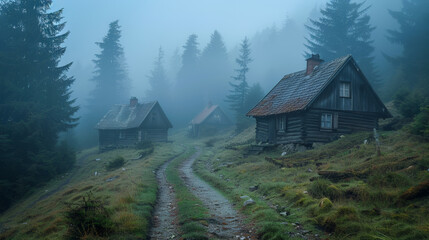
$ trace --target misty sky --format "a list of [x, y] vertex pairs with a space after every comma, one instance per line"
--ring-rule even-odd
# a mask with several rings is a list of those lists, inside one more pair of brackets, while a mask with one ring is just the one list
[[[99, 49], [94, 43], [102, 40], [107, 32], [109, 23], [117, 19], [122, 27], [122, 41], [129, 73], [133, 86], [131, 94], [140, 97], [148, 85], [147, 76], [152, 68], [159, 46], [163, 47], [166, 53], [166, 65], [168, 69], [168, 61], [173, 52], [177, 49], [181, 50], [188, 36], [193, 33], [197, 34], [201, 50], [205, 46], [214, 30], [218, 30], [223, 37], [228, 51], [232, 50], [245, 36], [252, 37], [255, 33], [273, 25], [281, 26], [287, 18], [291, 19], [299, 26], [303, 26], [308, 20], [309, 14], [325, 6], [326, 0], [272, 0], [268, 1], [244, 0], [154, 0], [56, 0], [52, 6], [53, 11], [64, 7], [63, 17], [67, 23], [66, 27], [71, 33], [65, 44], [68, 49], [62, 61], [75, 63], [71, 72], [77, 78], [75, 86], [83, 94], [87, 94], [90, 89], [87, 84], [88, 80], [92, 76], [94, 54], [99, 53]], [[372, 5], [370, 13], [372, 19], [371, 24], [378, 26], [373, 36], [377, 39], [376, 44], [388, 47], [384, 38], [386, 29], [393, 28], [395, 24], [388, 14], [387, 9], [392, 9], [396, 10], [400, 8], [400, 0], [370, 0], [366, 3]], [[304, 30], [300, 33], [304, 42]], [[375, 55], [380, 55], [381, 51], [379, 48]]]

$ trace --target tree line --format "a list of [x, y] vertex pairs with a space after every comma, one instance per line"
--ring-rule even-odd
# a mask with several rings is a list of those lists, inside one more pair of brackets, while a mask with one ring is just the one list
[[[121, 27], [117, 20], [109, 24], [107, 33], [97, 44], [99, 51], [94, 58], [95, 71], [91, 80], [96, 84], [80, 121], [76, 114], [78, 107], [71, 97], [74, 78], [66, 74], [72, 63], [61, 65], [60, 61], [66, 50], [63, 44], [70, 32], [64, 32], [65, 24], [62, 19], [62, 10], [50, 11], [51, 0], [11, 0], [0, 2], [0, 84], [0, 211], [6, 209], [12, 202], [21, 197], [32, 188], [71, 168], [75, 160], [75, 154], [66, 143], [59, 143], [59, 134], [73, 128], [80, 122], [81, 128], [93, 135], [87, 145], [96, 143], [96, 133], [94, 126], [113, 104], [126, 103], [129, 98], [130, 84], [121, 40]], [[427, 27], [429, 2], [424, 0], [404, 0], [401, 11], [390, 11], [393, 20], [397, 21], [400, 28], [388, 32], [388, 38], [403, 49], [401, 56], [385, 56], [392, 64], [392, 74], [380, 73], [374, 63], [374, 47], [371, 35], [375, 28], [368, 13], [369, 6], [364, 2], [353, 2], [349, 0], [331, 0], [321, 9], [319, 18], [311, 19], [306, 26], [308, 33], [305, 45], [308, 50], [302, 54], [318, 53], [327, 61], [351, 53], [375, 89], [384, 96], [384, 100], [394, 100], [394, 104], [405, 117], [412, 121], [411, 131], [429, 139], [429, 117], [428, 44], [429, 31]], [[210, 101], [230, 109], [230, 114], [234, 116], [237, 130], [241, 131], [252, 122], [243, 115], [263, 97], [264, 92], [259, 84], [249, 85], [249, 75], [256, 66], [252, 52], [261, 52], [271, 44], [272, 54], [277, 51], [287, 55], [288, 48], [287, 26], [277, 33], [253, 46], [252, 39], [244, 38], [233, 57], [228, 53], [221, 35], [218, 31], [214, 31], [208, 44], [200, 51], [197, 34], [188, 35], [181, 54], [175, 54], [178, 68], [177, 74], [167, 75], [165, 66], [164, 51], [160, 47], [152, 69], [145, 81], [149, 81], [151, 87], [141, 96], [145, 100], [158, 100], [179, 126], [184, 126]], [[271, 60], [268, 53], [266, 61]], [[275, 74], [277, 80], [282, 77]], [[231, 64], [230, 58], [236, 59]], [[263, 78], [260, 82], [268, 80]]]

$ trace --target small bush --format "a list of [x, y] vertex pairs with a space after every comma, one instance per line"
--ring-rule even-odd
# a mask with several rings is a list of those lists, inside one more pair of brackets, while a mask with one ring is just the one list
[[82, 197], [82, 201], [76, 204], [70, 203], [67, 204], [68, 211], [65, 214], [66, 221], [68, 228], [67, 237], [70, 239], [81, 239], [82, 237], [95, 236], [99, 236], [103, 237], [108, 236], [113, 232], [114, 225], [110, 218], [111, 213], [110, 212], [101, 201], [95, 200], [92, 193], [88, 193], [87, 197]]
[[422, 136], [427, 141], [429, 141], [429, 105], [425, 105], [427, 106], [422, 107], [420, 113], [417, 114], [415, 118], [413, 123], [411, 125], [411, 133]]
[[394, 99], [394, 104], [395, 108], [399, 111], [402, 116], [406, 118], [412, 118], [417, 115], [420, 111], [420, 105], [423, 101], [424, 103], [424, 98], [420, 95], [416, 93], [412, 93], [407, 91], [402, 91], [398, 93], [397, 93]]
[[372, 186], [387, 187], [392, 187], [396, 188], [399, 187], [408, 186], [410, 182], [407, 178], [397, 173], [392, 172], [385, 174], [380, 176], [380, 175], [375, 174], [369, 177], [368, 182], [368, 184]]
[[319, 202], [319, 206], [320, 210], [325, 211], [330, 210], [333, 206], [332, 202], [327, 198], [322, 198]]
[[113, 170], [114, 170], [121, 167], [125, 164], [125, 159], [122, 157], [120, 156], [111, 161], [107, 164], [106, 169], [110, 171]]
[[206, 147], [213, 147], [216, 142], [220, 140], [217, 138], [212, 138], [206, 141], [205, 142]]
[[324, 179], [319, 179], [311, 183], [308, 189], [308, 193], [315, 198], [318, 198], [327, 197], [334, 200], [337, 199], [341, 198], [342, 194], [343, 195], [341, 190], [339, 189], [329, 181]]

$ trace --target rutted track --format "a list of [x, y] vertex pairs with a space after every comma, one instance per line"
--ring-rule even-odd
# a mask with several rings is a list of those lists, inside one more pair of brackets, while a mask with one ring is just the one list
[[177, 218], [177, 209], [174, 190], [172, 186], [167, 182], [166, 175], [166, 169], [171, 161], [178, 156], [171, 158], [166, 162], [157, 170], [156, 175], [158, 183], [158, 200], [155, 208], [153, 220], [153, 226], [150, 233], [150, 238], [154, 240], [179, 239], [179, 230]]
[[187, 159], [181, 166], [179, 170], [182, 178], [190, 191], [196, 196], [201, 199], [207, 209], [209, 209], [210, 216], [208, 229], [211, 236], [209, 237], [224, 239], [257, 239], [254, 235], [254, 233], [249, 231], [242, 220], [242, 216], [235, 210], [230, 202], [212, 187], [193, 173], [192, 166], [194, 162], [201, 154], [201, 150], [199, 148], [197, 152]]

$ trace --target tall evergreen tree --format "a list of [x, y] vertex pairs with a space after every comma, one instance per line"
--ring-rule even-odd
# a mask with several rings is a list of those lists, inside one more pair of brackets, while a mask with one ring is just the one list
[[164, 104], [169, 103], [170, 90], [164, 67], [164, 52], [160, 46], [158, 53], [158, 57], [154, 63], [154, 69], [152, 70], [148, 80], [150, 84], [150, 90], [147, 91], [147, 95], [146, 97], [150, 100], [157, 100]]
[[245, 104], [245, 111], [246, 113], [256, 106], [256, 105], [264, 96], [264, 92], [262, 88], [259, 83], [255, 83], [249, 88], [248, 93], [246, 97]]
[[74, 100], [70, 99], [70, 87], [74, 80], [66, 74], [72, 63], [60, 65], [60, 60], [66, 49], [62, 45], [70, 32], [61, 33], [66, 25], [62, 20], [62, 10], [50, 12], [51, 0], [21, 0], [19, 1], [9, 1], [0, 3], [0, 133], [0, 185], [0, 211], [6, 209], [12, 201], [20, 197], [31, 187], [49, 179], [55, 175], [66, 170], [72, 166], [74, 159], [74, 154], [65, 147], [61, 149], [57, 147], [58, 134], [76, 125], [77, 119], [72, 117], [79, 107], [74, 106]]
[[374, 65], [374, 58], [373, 54], [374, 48], [372, 45], [371, 34], [375, 28], [370, 25], [370, 17], [367, 13], [369, 7], [363, 7], [365, 2], [359, 3], [354, 3], [349, 0], [331, 0], [321, 12], [322, 16], [317, 20], [310, 19], [311, 24], [306, 26], [309, 32], [309, 38], [306, 38], [307, 42], [305, 45], [309, 51], [305, 53], [308, 57], [312, 53], [318, 53], [325, 60], [331, 60], [348, 54], [352, 54], [367, 77], [374, 87], [379, 88], [380, 84]]
[[186, 44], [183, 46], [184, 50], [184, 51], [182, 55], [182, 66], [178, 74], [178, 83], [187, 85], [195, 81], [196, 78], [197, 66], [199, 60], [199, 56], [200, 52], [198, 48], [198, 44], [197, 40], [198, 36], [195, 34], [193, 34], [188, 37]]
[[230, 94], [226, 96], [226, 100], [230, 105], [230, 109], [233, 110], [236, 116], [236, 125], [237, 131], [241, 131], [246, 125], [245, 121], [246, 107], [246, 98], [248, 94], [249, 87], [247, 81], [246, 75], [249, 70], [248, 66], [252, 61], [250, 56], [251, 52], [249, 43], [247, 37], [241, 42], [239, 53], [240, 51], [239, 57], [235, 60], [239, 68], [235, 69], [236, 75], [232, 77], [233, 81], [230, 84]]
[[230, 73], [230, 68], [228, 60], [228, 56], [226, 48], [221, 36], [218, 31], [214, 31], [208, 44], [204, 49], [201, 55], [199, 70], [200, 78], [202, 86], [201, 90], [204, 91], [204, 97], [206, 102], [210, 101], [218, 103], [222, 101], [227, 93], [228, 81], [228, 77]]
[[427, 43], [429, 42], [429, 29], [428, 25], [429, 19], [429, 1], [423, 0], [402, 0], [403, 6], [401, 11], [390, 11], [391, 16], [399, 23], [399, 30], [389, 30], [389, 40], [402, 46], [403, 50], [401, 56], [389, 58], [394, 61], [395, 67], [398, 71], [393, 83], [389, 83], [390, 92], [393, 93], [399, 89], [415, 90], [429, 96], [429, 57], [429, 47]]
[[101, 51], [100, 53], [95, 55], [96, 59], [92, 61], [95, 63], [95, 74], [92, 79], [95, 83], [95, 88], [92, 92], [89, 101], [88, 112], [82, 120], [85, 124], [84, 128], [88, 134], [82, 141], [86, 141], [86, 145], [97, 145], [97, 133], [94, 129], [94, 126], [113, 105], [124, 103], [129, 99], [129, 82], [125, 66], [124, 52], [120, 42], [121, 34], [120, 26], [117, 20], [109, 24], [109, 29], [107, 35], [104, 37], [102, 42], [95, 42], [100, 47]]
[[182, 56], [182, 66], [178, 73], [174, 91], [175, 100], [174, 105], [175, 110], [173, 114], [176, 116], [176, 121], [175, 125], [183, 125], [188, 123], [190, 117], [196, 114], [204, 106], [203, 99], [203, 93], [201, 90], [201, 81], [198, 74], [199, 54], [200, 52], [198, 48], [197, 35], [193, 34], [188, 37], [186, 44], [183, 46], [184, 50]]

